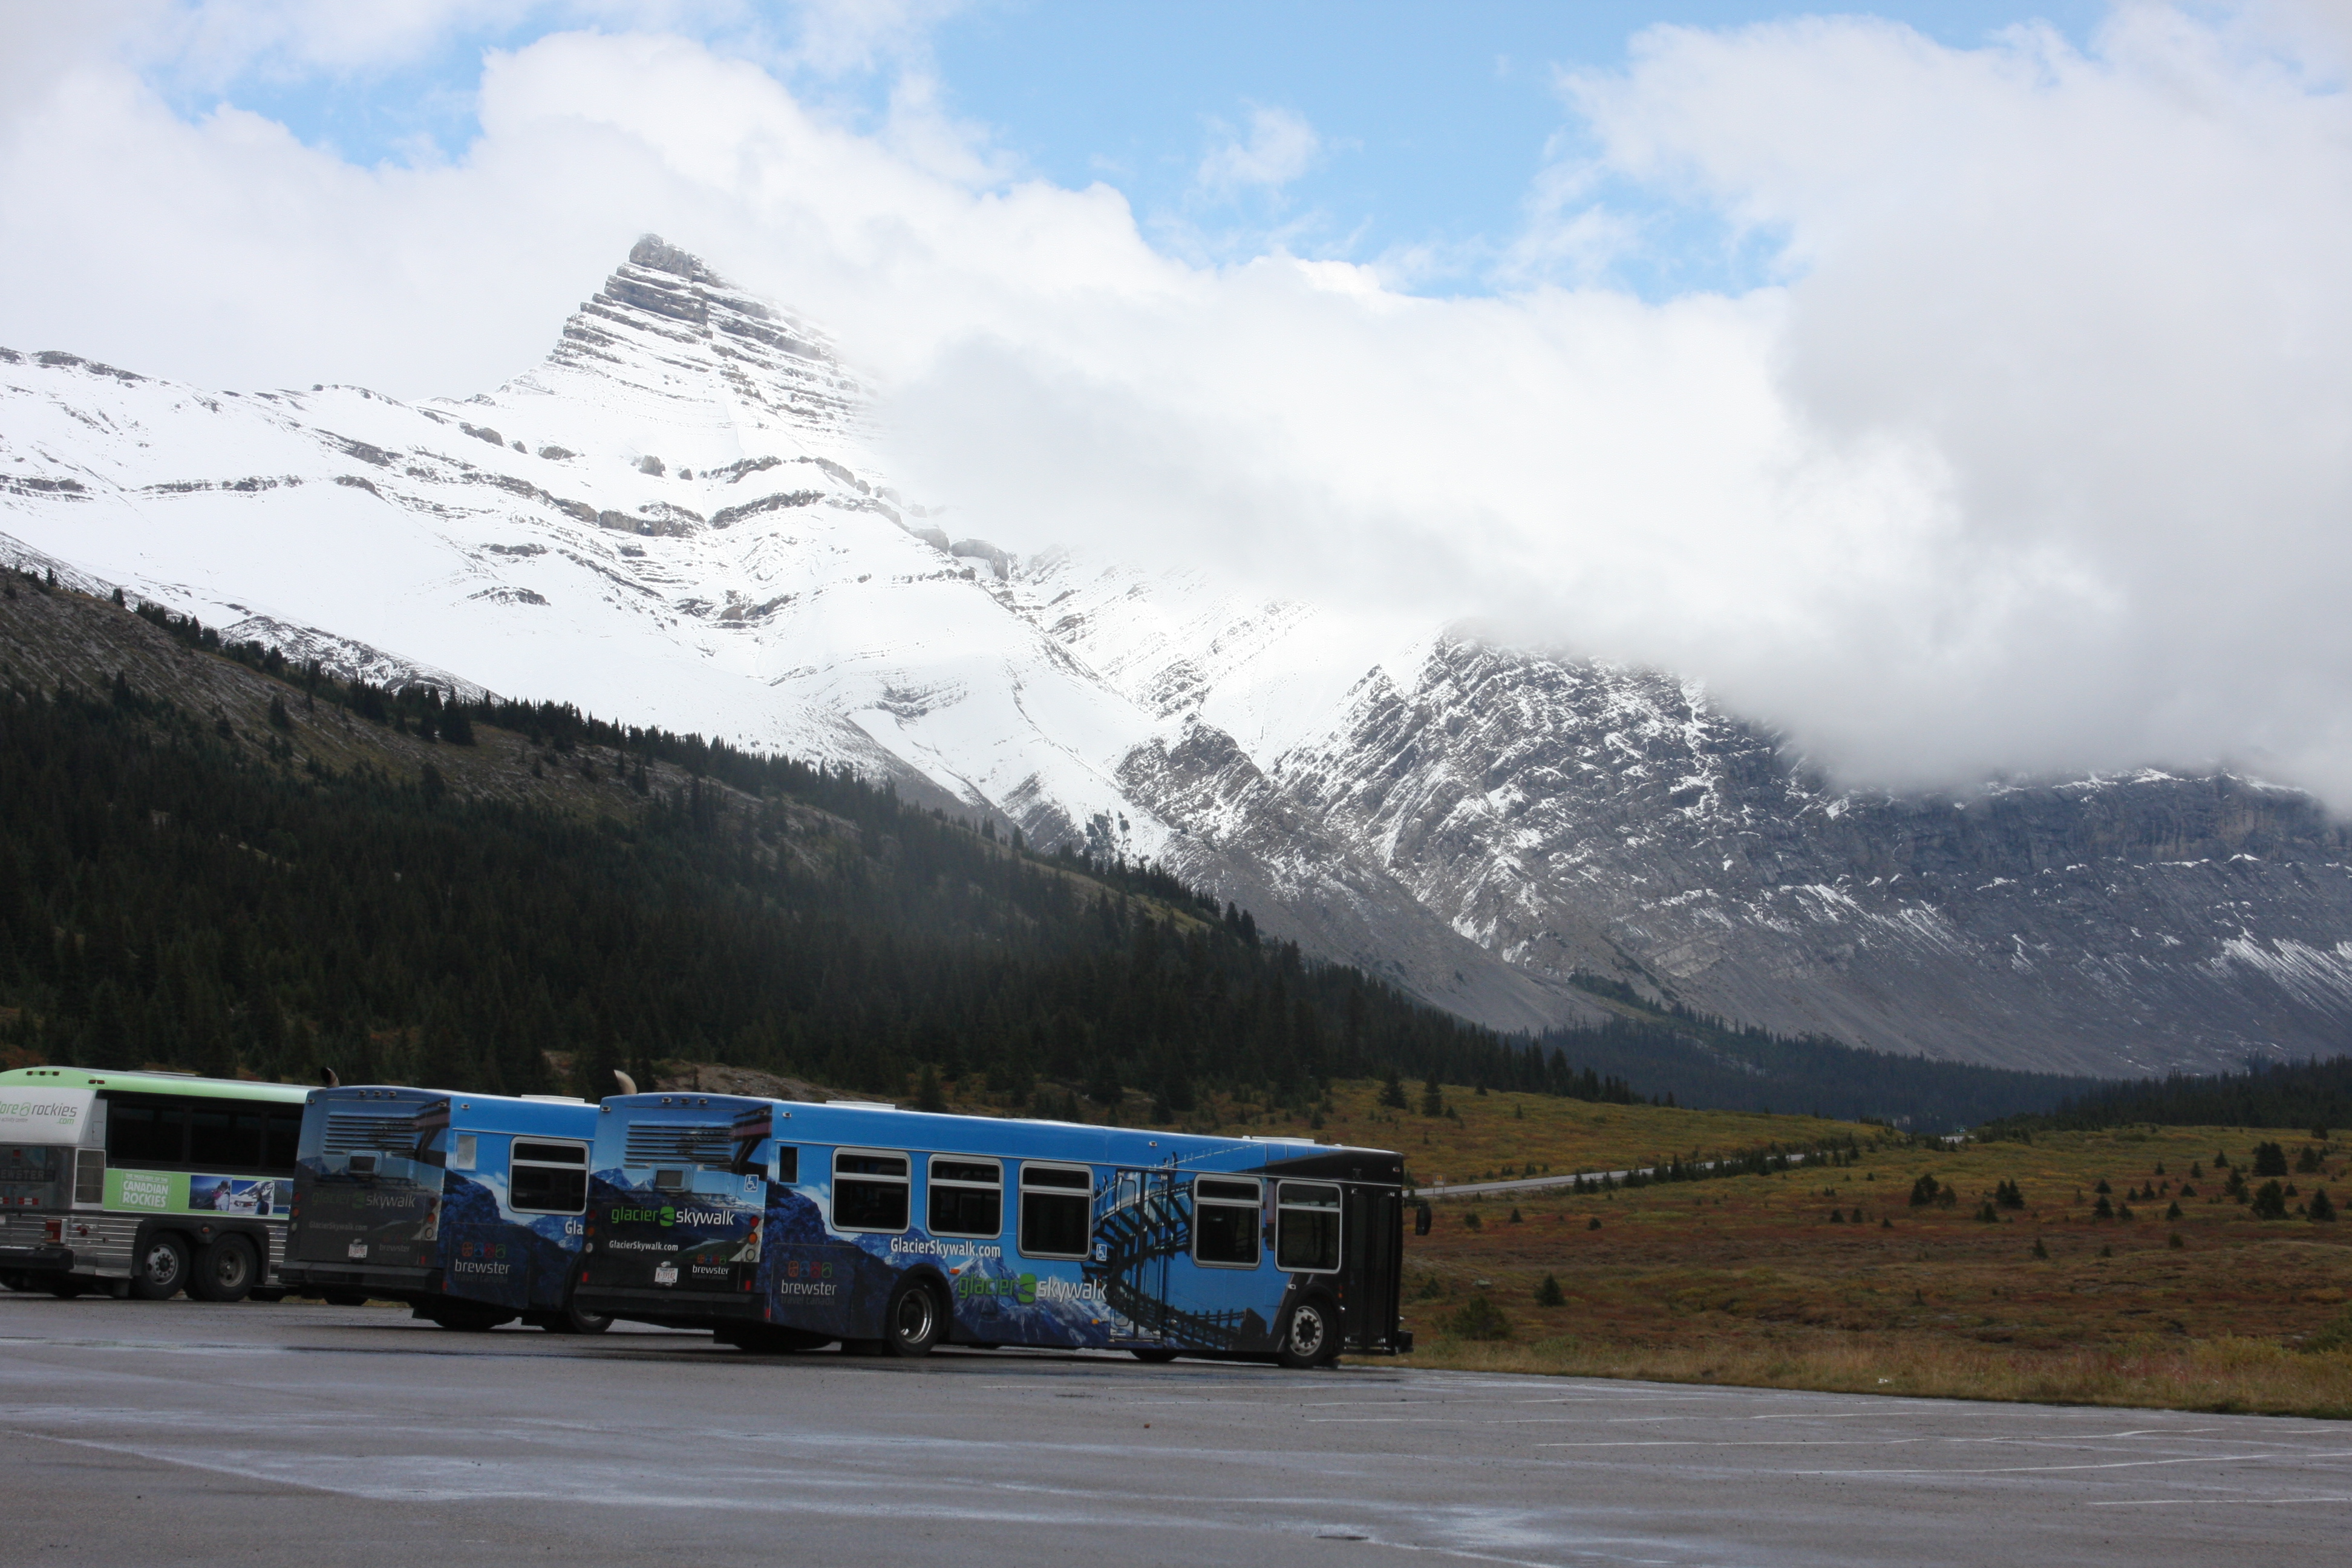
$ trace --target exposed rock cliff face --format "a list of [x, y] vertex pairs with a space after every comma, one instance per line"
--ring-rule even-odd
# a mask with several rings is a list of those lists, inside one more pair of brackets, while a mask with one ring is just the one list
[[1408, 683], [1370, 677], [1326, 735], [1279, 760], [1269, 803], [1318, 837], [1350, 846], [1479, 947], [1538, 977], [1593, 972], [1786, 1033], [1816, 1031], [1888, 1048], [2025, 1067], [2097, 1071], [2218, 1065], [2252, 1051], [2336, 1048], [2352, 1005], [2352, 868], [2345, 832], [2303, 795], [2233, 778], [2177, 778], [2158, 773], [1907, 800], [1831, 793], [1786, 758], [1770, 734], [1712, 709], [1697, 687], [1642, 672], [1549, 659], [1442, 638]]
[[697, 258], [649, 236], [568, 321], [548, 360], [492, 394], [410, 405], [353, 386], [215, 395], [54, 352], [0, 352], [0, 558], [58, 565], [69, 582], [130, 591], [360, 674], [549, 697], [886, 774], [919, 798], [1022, 826], [1034, 841], [1161, 858], [1316, 951], [1364, 965], [1466, 1015], [1513, 1029], [1596, 1016], [1570, 977], [1589, 972], [1773, 1029], [2004, 1065], [2116, 1073], [2341, 1048], [2352, 1013], [2352, 873], [2344, 832], [2304, 796], [2241, 779], [2141, 774], [1904, 800], [1835, 793], [1692, 682], [1231, 591], [1213, 581], [956, 538], [888, 485], [866, 425], [866, 392], [816, 327], [732, 287]]

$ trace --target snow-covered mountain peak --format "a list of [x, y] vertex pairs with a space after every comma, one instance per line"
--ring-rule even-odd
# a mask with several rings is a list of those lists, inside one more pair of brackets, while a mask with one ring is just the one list
[[[796, 314], [733, 286], [698, 258], [646, 234], [593, 297], [570, 317], [545, 361], [488, 395], [432, 404], [480, 420], [493, 407], [509, 416], [500, 434], [523, 437], [526, 449], [565, 445], [559, 436], [532, 440], [535, 426], [562, 424], [574, 438], [617, 446], [666, 468], [724, 469], [731, 479], [764, 458], [819, 456], [871, 472], [873, 462], [865, 447], [870, 392], [842, 363], [829, 336]], [[594, 428], [583, 427], [581, 416], [590, 410]]]

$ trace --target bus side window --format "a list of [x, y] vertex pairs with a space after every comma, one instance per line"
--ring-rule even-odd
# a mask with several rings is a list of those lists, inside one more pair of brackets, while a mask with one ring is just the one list
[[1020, 1174], [1020, 1200], [1017, 1247], [1022, 1255], [1039, 1258], [1082, 1258], [1087, 1256], [1091, 1219], [1093, 1177], [1090, 1170], [1081, 1167], [1023, 1164]]
[[1260, 1256], [1260, 1182], [1245, 1178], [1216, 1178], [1202, 1176], [1194, 1180], [1193, 1257], [1196, 1262], [1217, 1267], [1256, 1268]]
[[108, 1151], [111, 1163], [185, 1165], [187, 1136], [186, 1104], [182, 1101], [151, 1098], [115, 1097], [109, 1100]]
[[102, 1206], [104, 1200], [106, 1162], [104, 1154], [99, 1150], [84, 1149], [76, 1152], [74, 1203], [77, 1206]]
[[775, 1148], [771, 1180], [785, 1184], [793, 1184], [798, 1182], [799, 1150], [796, 1146], [780, 1145]]
[[1340, 1249], [1340, 1189], [1336, 1185], [1282, 1181], [1277, 1187], [1276, 1267], [1286, 1271], [1329, 1272], [1339, 1269]]
[[253, 1168], [262, 1163], [264, 1152], [264, 1112], [259, 1107], [230, 1101], [198, 1102], [190, 1107], [189, 1163], [194, 1167]]
[[834, 1155], [833, 1221], [842, 1230], [889, 1233], [902, 1232], [908, 1227], [909, 1210], [909, 1159], [905, 1153], [839, 1149]]
[[996, 1161], [935, 1155], [929, 1163], [929, 1230], [932, 1235], [987, 1238], [998, 1237], [1002, 1228], [1002, 1168]]
[[291, 1173], [297, 1163], [301, 1121], [300, 1110], [273, 1110], [267, 1113], [267, 1127], [264, 1165], [274, 1172]]
[[587, 1150], [584, 1144], [516, 1140], [511, 1145], [509, 1179], [509, 1206], [518, 1212], [575, 1215], [585, 1211], [587, 1193]]

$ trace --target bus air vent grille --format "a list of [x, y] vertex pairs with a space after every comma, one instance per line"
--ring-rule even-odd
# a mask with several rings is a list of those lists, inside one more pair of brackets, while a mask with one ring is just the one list
[[394, 1116], [332, 1113], [329, 1114], [324, 1139], [324, 1152], [331, 1154], [358, 1152], [405, 1150], [414, 1144], [416, 1131], [411, 1115]]
[[680, 1163], [721, 1167], [729, 1166], [735, 1155], [729, 1125], [716, 1125], [639, 1122], [627, 1128], [624, 1162], [631, 1167]]

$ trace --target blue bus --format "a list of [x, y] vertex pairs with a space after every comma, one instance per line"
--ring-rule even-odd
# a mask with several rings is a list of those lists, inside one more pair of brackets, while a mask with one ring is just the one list
[[1200, 1136], [1055, 1122], [928, 1114], [863, 1103], [805, 1104], [731, 1096], [674, 1093], [615, 1096], [604, 1101], [594, 1138], [587, 1230], [574, 1300], [592, 1311], [674, 1326], [702, 1328], [747, 1351], [803, 1351], [838, 1342], [845, 1351], [920, 1356], [939, 1344], [1124, 1349], [1149, 1362], [1193, 1355], [1318, 1365], [1346, 1351], [1391, 1354], [1412, 1347], [1398, 1321], [1404, 1173], [1400, 1154], [1291, 1140]]
[[485, 1331], [516, 1320], [557, 1332], [599, 1332], [611, 1318], [582, 1309], [572, 1296], [573, 1268], [584, 1230], [591, 1141], [601, 1117], [594, 1104], [564, 1097], [507, 1097], [393, 1087], [350, 1086], [313, 1090], [304, 1109], [295, 1166], [291, 1215], [281, 1276], [289, 1289], [341, 1303], [384, 1298], [408, 1302], [417, 1316], [453, 1330]]

